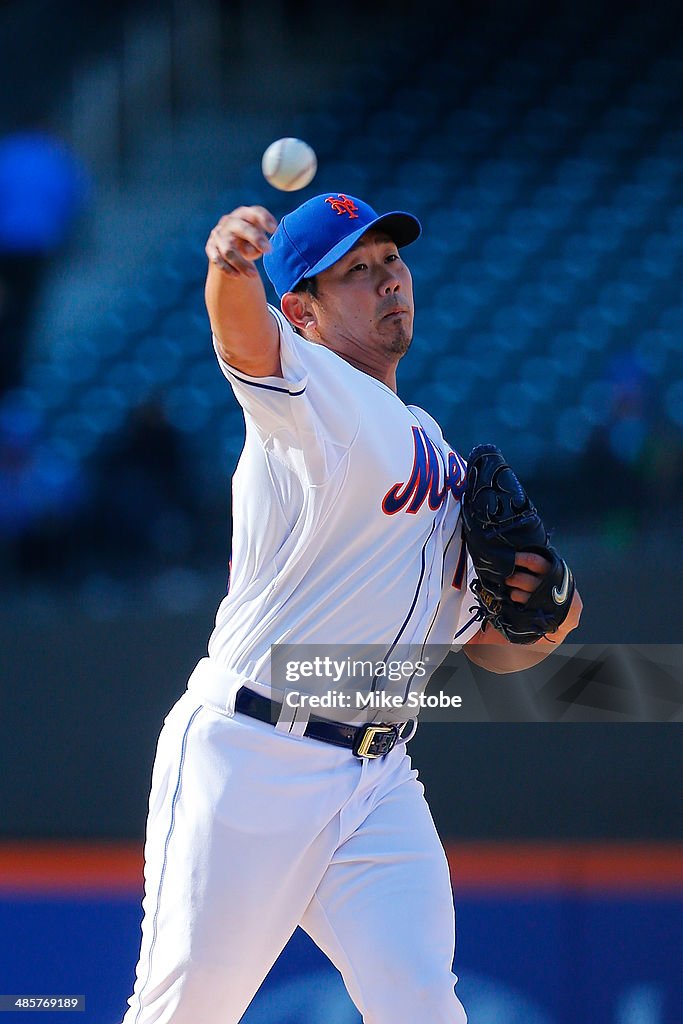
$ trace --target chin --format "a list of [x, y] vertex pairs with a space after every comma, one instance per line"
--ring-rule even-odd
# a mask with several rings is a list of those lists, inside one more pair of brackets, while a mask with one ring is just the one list
[[404, 355], [408, 352], [412, 342], [412, 333], [411, 333], [403, 329], [397, 333], [390, 343], [390, 350], [393, 354]]

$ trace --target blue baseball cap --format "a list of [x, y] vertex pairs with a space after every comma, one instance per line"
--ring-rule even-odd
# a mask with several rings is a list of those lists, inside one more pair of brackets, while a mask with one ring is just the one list
[[400, 248], [418, 239], [421, 232], [421, 225], [417, 218], [405, 212], [395, 211], [381, 215], [360, 199], [340, 193], [325, 193], [308, 200], [282, 219], [271, 239], [272, 250], [264, 255], [263, 261], [265, 270], [279, 297], [293, 290], [303, 279], [312, 277], [330, 267], [349, 251], [366, 231], [373, 228], [385, 231]]

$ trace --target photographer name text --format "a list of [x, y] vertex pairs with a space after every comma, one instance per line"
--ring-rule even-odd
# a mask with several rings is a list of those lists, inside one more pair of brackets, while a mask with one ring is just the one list
[[320, 709], [397, 710], [405, 709], [416, 710], [427, 708], [462, 708], [462, 698], [458, 695], [452, 695], [440, 692], [434, 694], [410, 693], [405, 696], [387, 693], [383, 691], [372, 691], [368, 693], [357, 692], [353, 693], [334, 691], [322, 694], [310, 694], [289, 690], [285, 693], [285, 705], [292, 709]]

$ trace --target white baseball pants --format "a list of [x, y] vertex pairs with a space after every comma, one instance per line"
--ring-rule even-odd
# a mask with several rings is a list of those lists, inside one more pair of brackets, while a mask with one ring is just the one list
[[281, 733], [271, 725], [225, 712], [192, 676], [190, 687], [167, 717], [158, 744], [152, 782], [145, 854], [145, 888], [141, 951], [134, 991], [123, 1024], [237, 1024], [297, 925], [301, 925], [338, 969], [366, 1024], [466, 1024], [466, 1015], [453, 989], [454, 917], [448, 864], [416, 774], [402, 743], [384, 758], [361, 761], [346, 749]]

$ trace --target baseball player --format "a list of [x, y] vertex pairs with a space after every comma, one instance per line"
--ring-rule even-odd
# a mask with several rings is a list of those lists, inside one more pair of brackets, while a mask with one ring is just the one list
[[[448, 864], [406, 747], [414, 714], [388, 720], [379, 712], [369, 718], [290, 705], [291, 687], [271, 666], [271, 644], [320, 645], [329, 650], [379, 650], [385, 667], [393, 651], [462, 646], [473, 660], [498, 673], [522, 668], [541, 659], [577, 625], [582, 605], [563, 563], [541, 549], [515, 552], [504, 594], [521, 610], [550, 582], [565, 605], [561, 621], [517, 643], [498, 628], [480, 629], [487, 617], [499, 628], [504, 617], [490, 596], [473, 611], [475, 568], [462, 542], [461, 501], [469, 485], [464, 462], [426, 411], [404, 404], [396, 393], [396, 367], [412, 342], [413, 284], [401, 251], [421, 233], [417, 219], [404, 211], [379, 215], [361, 199], [335, 193], [316, 196], [277, 222], [264, 207], [242, 207], [221, 218], [209, 237], [206, 300], [218, 362], [244, 412], [247, 438], [234, 477], [231, 576], [208, 648], [164, 724], [155, 758], [145, 852], [145, 889], [141, 955], [124, 1024], [237, 1024], [293, 931], [300, 924], [337, 967], [366, 1024], [461, 1024], [467, 1017], [454, 991], [454, 916]], [[282, 308], [269, 308], [256, 263], [261, 256]], [[402, 694], [421, 689], [425, 679], [416, 675], [381, 684]], [[485, 473], [471, 495], [475, 512]], [[299, 697], [309, 686], [305, 677], [295, 685]]]

